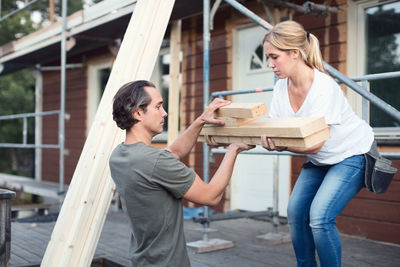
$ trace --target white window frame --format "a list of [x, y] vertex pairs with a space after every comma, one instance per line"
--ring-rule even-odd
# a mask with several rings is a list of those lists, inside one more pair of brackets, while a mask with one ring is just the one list
[[[365, 66], [366, 62], [365, 53], [366, 46], [365, 25], [365, 10], [375, 6], [396, 2], [393, 0], [388, 1], [370, 0], [364, 0], [360, 1], [352, 0], [348, 2], [348, 15], [347, 19], [348, 23], [348, 38], [347, 61], [347, 72], [349, 77], [365, 75]], [[362, 118], [362, 97], [357, 93], [351, 89], [348, 89], [347, 94], [348, 100], [355, 112]], [[392, 127], [375, 127], [374, 132], [394, 132], [399, 133], [399, 129]], [[367, 122], [369, 122], [369, 103], [368, 101], [367, 114]]]
[[112, 64], [112, 59], [114, 59], [110, 56], [108, 57], [104, 57], [95, 59], [88, 62], [88, 75], [87, 82], [88, 80], [87, 91], [87, 122], [86, 135], [87, 135], [92, 124], [94, 120], [97, 109], [101, 99], [100, 90], [99, 78], [98, 71], [105, 68], [110, 68], [111, 70]]

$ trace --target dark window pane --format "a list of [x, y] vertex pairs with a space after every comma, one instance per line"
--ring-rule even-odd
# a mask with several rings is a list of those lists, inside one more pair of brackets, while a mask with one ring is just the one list
[[99, 71], [99, 76], [100, 94], [100, 98], [104, 92], [107, 82], [111, 72], [111, 69], [109, 68], [105, 68], [100, 70]]
[[[366, 9], [366, 39], [367, 45], [366, 54], [366, 73], [369, 74], [396, 71], [400, 71], [400, 1]], [[370, 81], [370, 91], [398, 110], [400, 110], [400, 78], [390, 79]], [[398, 122], [372, 104], [370, 106], [370, 124], [374, 127], [396, 127], [400, 126]]]

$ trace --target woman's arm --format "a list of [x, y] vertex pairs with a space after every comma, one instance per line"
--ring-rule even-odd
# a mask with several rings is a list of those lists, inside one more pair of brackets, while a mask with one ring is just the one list
[[[266, 149], [270, 151], [289, 151], [294, 153], [305, 154], [315, 154], [319, 152], [323, 146], [325, 142], [324, 140], [320, 143], [308, 148], [291, 147], [287, 147], [275, 146], [275, 145], [272, 139], [262, 135], [261, 140], [261, 145]], [[328, 126], [328, 129], [330, 129], [330, 126]]]

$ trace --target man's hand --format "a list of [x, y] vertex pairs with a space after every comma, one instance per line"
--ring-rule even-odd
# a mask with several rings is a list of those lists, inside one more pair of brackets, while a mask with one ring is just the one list
[[200, 117], [200, 120], [204, 123], [214, 124], [219, 125], [224, 125], [224, 122], [215, 118], [215, 111], [219, 108], [230, 104], [232, 102], [231, 101], [218, 98], [215, 98], [206, 109]]
[[261, 136], [261, 145], [266, 149], [269, 151], [279, 151], [287, 150], [287, 147], [277, 146], [276, 147], [272, 139], [265, 136]]
[[236, 149], [237, 151], [237, 153], [239, 153], [243, 151], [251, 149], [255, 147], [255, 145], [249, 145], [241, 142], [237, 142], [230, 144], [221, 144], [217, 143], [213, 137], [214, 136], [209, 136], [207, 135], [205, 136], [206, 142], [210, 147], [226, 146], [228, 150], [229, 149]]
[[250, 145], [240, 142], [236, 142], [231, 144], [227, 147], [227, 150], [234, 149], [235, 149], [237, 153], [251, 149], [255, 147], [255, 145]]

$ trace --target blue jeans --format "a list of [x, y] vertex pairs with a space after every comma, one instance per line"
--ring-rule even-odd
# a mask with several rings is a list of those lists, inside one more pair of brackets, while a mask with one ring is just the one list
[[350, 200], [360, 191], [363, 186], [365, 163], [364, 155], [357, 155], [348, 158], [337, 164], [328, 166], [317, 166], [313, 165], [308, 168], [303, 168], [296, 183], [289, 201], [287, 213], [293, 247], [297, 258], [298, 266], [317, 266], [315, 255], [316, 248], [318, 255], [322, 267], [331, 266], [341, 266], [341, 243], [339, 235], [335, 225], [336, 221], [335, 219], [342, 211]]

